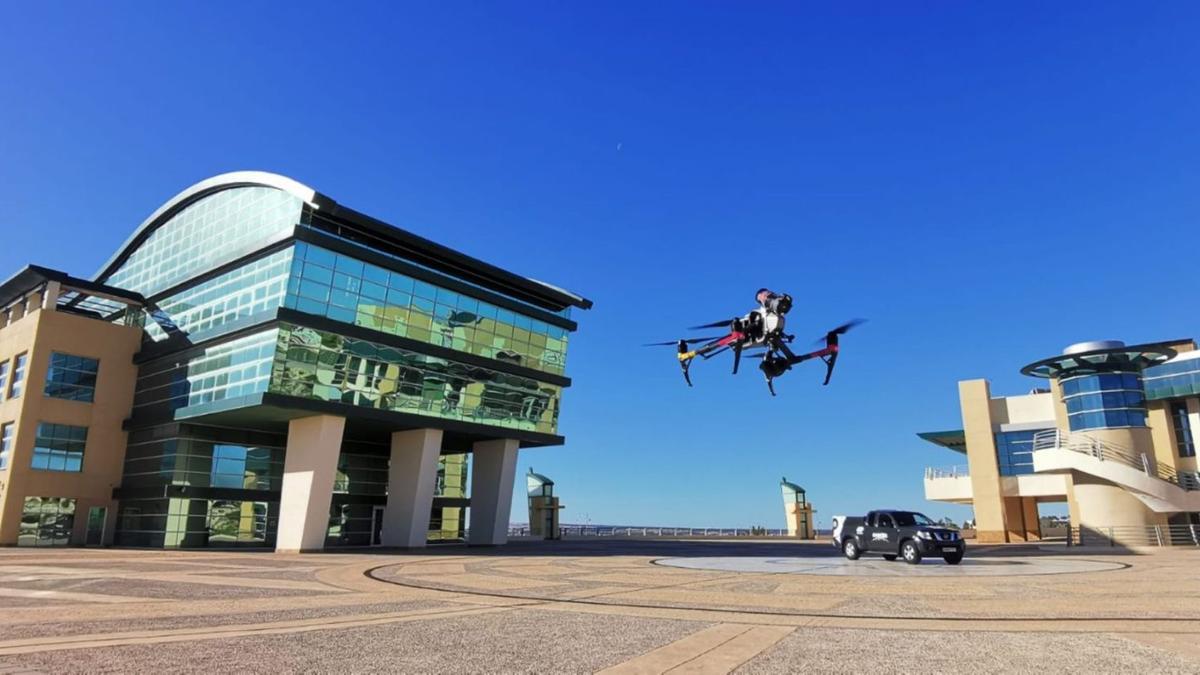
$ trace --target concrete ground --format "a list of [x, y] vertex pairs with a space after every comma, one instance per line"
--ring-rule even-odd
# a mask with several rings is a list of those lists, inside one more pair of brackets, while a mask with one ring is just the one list
[[281, 555], [260, 552], [0, 549], [0, 672], [410, 672], [414, 673], [537, 672], [570, 673], [1015, 672], [1054, 671], [1200, 673], [1200, 549], [1174, 548], [1143, 555], [1118, 550], [1080, 551], [1015, 546], [972, 549], [965, 568], [988, 569], [988, 574], [947, 574], [939, 562], [914, 567], [865, 558], [859, 563], [844, 562], [828, 545], [760, 541], [583, 540], [560, 542], [518, 542], [492, 550], [450, 546], [413, 553], [378, 550], [331, 554]]

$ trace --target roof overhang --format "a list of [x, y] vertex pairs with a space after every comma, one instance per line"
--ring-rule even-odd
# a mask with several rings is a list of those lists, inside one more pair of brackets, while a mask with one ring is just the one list
[[1108, 372], [1139, 372], [1145, 368], [1162, 363], [1175, 356], [1177, 351], [1170, 346], [1179, 342], [1146, 343], [1137, 345], [1126, 345], [1082, 351], [1059, 355], [1031, 363], [1021, 369], [1022, 374], [1030, 376], [1051, 379]]
[[964, 430], [950, 430], [948, 431], [924, 432], [916, 434], [922, 439], [939, 446], [947, 448], [965, 455], [967, 450]]

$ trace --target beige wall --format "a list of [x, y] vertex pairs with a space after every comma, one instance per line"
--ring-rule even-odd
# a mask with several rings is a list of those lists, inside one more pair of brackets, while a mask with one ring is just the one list
[[1055, 419], [1055, 410], [1052, 393], [1039, 393], [1023, 395], [1002, 397], [991, 399], [989, 405], [994, 425], [1009, 424], [1026, 424], [1043, 423]]
[[[121, 480], [127, 437], [121, 426], [131, 409], [136, 379], [133, 357], [140, 347], [142, 331], [137, 327], [118, 325], [52, 310], [36, 310], [0, 329], [0, 361], [12, 361], [20, 352], [30, 355], [23, 396], [0, 403], [0, 423], [15, 422], [15, 437], [8, 469], [0, 473], [0, 545], [15, 545], [25, 496], [68, 497], [77, 499], [72, 544], [84, 543], [89, 507], [100, 506], [109, 508], [105, 539], [110, 542], [116, 515], [112, 492]], [[81, 473], [35, 470], [30, 467], [39, 421], [89, 427]], [[87, 403], [42, 397], [50, 355], [57, 351], [100, 360], [94, 403]]]

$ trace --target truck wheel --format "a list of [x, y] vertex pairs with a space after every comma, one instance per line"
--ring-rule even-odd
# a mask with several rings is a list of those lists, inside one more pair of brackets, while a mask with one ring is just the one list
[[963, 552], [958, 552], [954, 553], [947, 553], [943, 555], [943, 559], [947, 564], [956, 565], [960, 563], [963, 560], [964, 554]]
[[919, 548], [913, 540], [906, 540], [901, 547], [901, 554], [906, 562], [910, 564], [919, 564], [923, 558]]
[[861, 552], [857, 544], [854, 539], [848, 539], [843, 542], [842, 550], [846, 558], [850, 560], [856, 560], [860, 558]]
[[894, 561], [896, 560], [898, 556], [894, 554], [884, 554], [882, 557], [887, 561]]

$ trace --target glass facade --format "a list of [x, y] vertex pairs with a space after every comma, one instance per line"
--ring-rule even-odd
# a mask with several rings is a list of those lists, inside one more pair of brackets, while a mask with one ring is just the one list
[[20, 354], [14, 360], [14, 364], [12, 374], [12, 379], [8, 394], [9, 399], [20, 397], [23, 391], [28, 359], [28, 354]]
[[141, 546], [161, 548], [208, 547], [256, 547], [273, 546], [277, 530], [278, 502], [232, 499], [168, 498], [157, 499], [121, 500], [118, 515], [115, 543], [120, 546]]
[[568, 335], [567, 330], [492, 304], [305, 243], [298, 243], [295, 248], [294, 266], [285, 304], [289, 308], [386, 333], [560, 375], [564, 373]]
[[995, 439], [999, 472], [1001, 476], [1025, 475], [1034, 473], [1032, 460], [1033, 442], [1033, 435], [1042, 429], [1034, 430], [1010, 431], [995, 433]]
[[7, 469], [10, 463], [14, 433], [14, 423], [11, 422], [0, 425], [0, 470]]
[[[467, 453], [443, 454], [439, 459], [437, 483], [435, 490], [435, 497], [462, 499], [467, 498], [468, 458]], [[435, 501], [430, 523], [429, 536], [430, 541], [450, 541], [464, 539], [466, 532], [466, 507], [454, 505], [440, 505]]]
[[55, 352], [51, 356], [44, 389], [44, 396], [86, 402], [93, 402], [99, 364], [99, 360]]
[[141, 487], [173, 485], [248, 489], [278, 491], [281, 487], [284, 458], [284, 439], [262, 439], [274, 441], [272, 445], [257, 445], [228, 443], [212, 439], [210, 434], [182, 431], [161, 438], [152, 431], [131, 431], [125, 459], [122, 487]]
[[[311, 223], [323, 220], [322, 216], [318, 213], [305, 213], [310, 220], [309, 225], [302, 225], [300, 229], [309, 229], [345, 242], [363, 250], [373, 252], [442, 275], [449, 274], [444, 270], [437, 269], [408, 258], [392, 254], [384, 250], [377, 249], [366, 245], [356, 240], [339, 235], [335, 230], [339, 229], [335, 222], [332, 230], [310, 227]], [[565, 319], [571, 319], [573, 309], [569, 306], [557, 311], [529, 303], [516, 298], [508, 298], [521, 305], [541, 310]], [[461, 283], [477, 288], [494, 292], [494, 289], [489, 289], [465, 279], [454, 277]], [[550, 288], [554, 288], [547, 284], [542, 284]]]
[[24, 499], [22, 516], [17, 539], [18, 546], [68, 546], [73, 528], [77, 500], [71, 498], [31, 496]]
[[281, 488], [286, 440], [282, 435], [187, 425], [170, 425], [130, 432], [121, 487], [142, 494], [174, 494], [172, 489], [183, 487], [194, 497], [121, 498], [115, 542], [119, 545], [166, 547], [242, 546], [273, 546], [277, 526], [278, 492]]
[[1110, 373], [1076, 376], [1060, 380], [1064, 402], [1067, 408], [1069, 427], [1073, 431], [1103, 428], [1132, 427], [1141, 427], [1146, 425], [1145, 399], [1140, 376], [1136, 373], [1115, 373]]
[[1186, 403], [1182, 401], [1171, 402], [1169, 412], [1170, 412], [1177, 453], [1180, 458], [1195, 457], [1195, 444], [1192, 432], [1190, 420]]
[[[217, 336], [235, 328], [268, 318], [271, 312], [282, 305], [292, 264], [292, 248], [287, 248], [241, 266], [233, 270], [157, 301], [158, 308], [176, 328], [188, 335], [193, 341]], [[153, 321], [145, 326], [151, 340], [160, 341], [166, 338], [166, 332]]]
[[38, 425], [31, 465], [33, 469], [70, 472], [81, 472], [88, 431], [86, 427], [47, 423], [43, 422]]
[[272, 375], [269, 392], [387, 410], [552, 434], [556, 432], [560, 387], [535, 380], [290, 324], [281, 324], [279, 330], [277, 364]]
[[288, 236], [301, 219], [304, 203], [289, 193], [266, 187], [241, 187], [221, 191], [189, 205], [157, 229], [108, 277], [99, 281], [151, 296], [230, 261]]
[[181, 365], [172, 359], [145, 366], [140, 371], [134, 403], [135, 414], [139, 409], [158, 407], [173, 411], [186, 408], [190, 412], [200, 412], [224, 401], [267, 391], [276, 349], [277, 330], [271, 329], [206, 348], [202, 355], [191, 358]]
[[1147, 368], [1143, 374], [1146, 397], [1152, 400], [1179, 397], [1200, 395], [1200, 358], [1178, 359], [1159, 365]]

